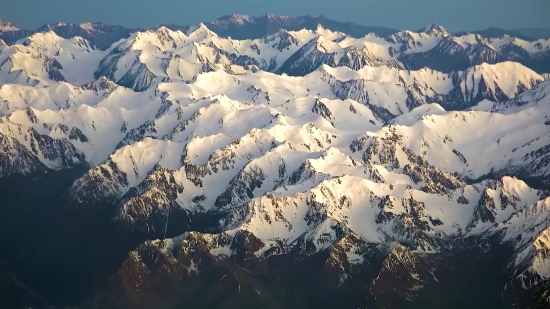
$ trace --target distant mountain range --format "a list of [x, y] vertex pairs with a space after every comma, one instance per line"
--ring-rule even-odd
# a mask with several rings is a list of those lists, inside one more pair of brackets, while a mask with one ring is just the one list
[[199, 26], [160, 26], [153, 29], [130, 29], [98, 23], [46, 25], [35, 31], [21, 30], [7, 22], [1, 22], [0, 59], [0, 308], [16, 309], [52, 305], [102, 309], [245, 308], [477, 308], [534, 309], [550, 307], [550, 39], [525, 40], [493, 29], [486, 33], [452, 33], [434, 23], [416, 31], [376, 29], [332, 21], [320, 16], [298, 17], [232, 15]]
[[[384, 36], [368, 32], [364, 27], [360, 35], [352, 36], [340, 30], [358, 32], [358, 25], [334, 22], [320, 16], [306, 17], [289, 17], [268, 15], [258, 18], [242, 15], [231, 15], [206, 24], [181, 27], [170, 25], [144, 30], [132, 30], [100, 23], [69, 24], [61, 23], [45, 25], [34, 32], [18, 29], [10, 23], [4, 22], [2, 27], [7, 30], [0, 33], [6, 47], [4, 54], [21, 54], [20, 58], [25, 58], [20, 49], [14, 49], [11, 45], [45, 44], [47, 40], [74, 39], [79, 46], [86, 46], [87, 52], [96, 56], [85, 58], [94, 61], [94, 75], [97, 79], [103, 74], [118, 84], [140, 91], [145, 89], [157, 80], [191, 79], [197, 73], [216, 69], [220, 66], [232, 65], [234, 70], [261, 70], [297, 76], [305, 75], [315, 70], [322, 64], [332, 66], [347, 66], [353, 69], [369, 66], [388, 66], [400, 69], [417, 70], [426, 67], [445, 73], [465, 70], [472, 66], [488, 63], [492, 64], [507, 61], [517, 62], [541, 74], [550, 73], [550, 60], [549, 39], [527, 41], [494, 31], [499, 36], [487, 36], [466, 32], [452, 34], [440, 25], [432, 24], [416, 31], [401, 31]], [[51, 78], [79, 83], [80, 78], [68, 76], [68, 69], [74, 65], [73, 57], [81, 57], [65, 51], [70, 58], [65, 59], [62, 55], [51, 55], [43, 59], [42, 66], [37, 64], [17, 73], [18, 78], [26, 78], [32, 84], [40, 74], [31, 72], [40, 66]], [[29, 66], [31, 62], [41, 62], [36, 57], [20, 64], [18, 59], [11, 56], [6, 58], [0, 70], [8, 70], [5, 78], [15, 78], [15, 68]], [[163, 53], [147, 60], [139, 55], [150, 52], [142, 49], [160, 35], [161, 43], [156, 48]], [[212, 38], [206, 47], [198, 47], [185, 36]], [[183, 47], [191, 52], [190, 57], [173, 51]], [[256, 37], [264, 33], [268, 33], [258, 38], [238, 40], [232, 36]], [[160, 61], [164, 63], [158, 68], [148, 61]], [[180, 70], [166, 70], [178, 65]], [[171, 55], [170, 59], [163, 57], [167, 52]], [[171, 42], [172, 46], [164, 46], [165, 42]], [[323, 23], [337, 29], [326, 28]], [[124, 62], [124, 69], [118, 68]], [[218, 55], [212, 59], [211, 54]]]
[[[384, 37], [392, 35], [400, 31], [399, 29], [373, 26], [365, 26], [349, 22], [340, 22], [329, 19], [322, 15], [306, 16], [283, 16], [268, 14], [258, 17], [240, 14], [233, 14], [205, 23], [207, 27], [222, 37], [229, 37], [240, 40], [247, 39], [257, 39], [277, 32], [282, 29], [293, 31], [304, 29], [315, 30], [319, 24], [327, 29], [344, 33], [355, 38], [359, 38], [371, 33]], [[90, 26], [103, 33], [101, 41], [96, 42], [97, 46], [105, 49], [118, 39], [125, 37], [131, 32], [147, 30], [144, 28], [129, 29], [121, 26], [107, 25], [101, 22], [77, 24], [65, 23], [47, 24], [35, 29], [20, 29], [10, 22], [0, 20], [0, 38], [7, 42], [12, 42], [34, 33], [53, 30], [61, 36], [66, 38], [74, 36], [81, 36], [87, 40], [100, 35], [89, 30]], [[499, 28], [489, 28], [484, 30], [469, 31], [472, 33], [479, 34], [486, 37], [498, 37], [506, 35], [528, 41], [550, 38], [550, 29], [528, 28], [507, 30]], [[188, 30], [193, 26], [187, 25], [161, 24], [172, 30]]]

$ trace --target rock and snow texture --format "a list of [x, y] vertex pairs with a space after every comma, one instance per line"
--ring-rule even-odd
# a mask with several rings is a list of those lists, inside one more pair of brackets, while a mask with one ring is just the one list
[[[438, 25], [430, 25], [418, 32], [402, 31], [387, 37], [380, 37], [372, 33], [360, 38], [351, 37], [344, 33], [328, 30], [319, 25], [316, 29], [292, 31], [282, 29], [276, 32], [259, 38], [238, 40], [220, 36], [203, 24], [183, 30], [170, 30], [166, 25], [155, 29], [133, 32], [114, 26], [110, 26], [99, 23], [74, 25], [63, 23], [41, 27], [38, 32], [10, 41], [3, 40], [0, 46], [0, 70], [6, 73], [3, 83], [29, 83], [33, 85], [46, 80], [64, 80], [78, 85], [92, 80], [91, 72], [95, 77], [106, 76], [118, 84], [138, 90], [142, 90], [162, 81], [190, 81], [198, 73], [216, 70], [224, 70], [232, 74], [242, 74], [259, 70], [278, 72], [293, 75], [304, 75], [316, 70], [323, 64], [333, 67], [344, 66], [356, 70], [366, 66], [416, 70], [426, 67], [446, 73], [465, 70], [476, 65], [514, 61], [522, 64], [539, 73], [548, 73], [550, 69], [550, 41], [546, 39], [530, 42], [506, 36], [497, 38], [486, 38], [473, 34], [465, 34], [455, 37]], [[3, 34], [9, 34], [20, 30], [3, 30]], [[471, 83], [481, 82], [475, 77]]]
[[[192, 255], [197, 245], [216, 261], [247, 254], [258, 259], [300, 252], [300, 256], [313, 256], [327, 250], [339, 286], [351, 279], [353, 271], [374, 255], [383, 255], [380, 273], [369, 289], [376, 295], [387, 280], [407, 272], [405, 297], [413, 299], [417, 290], [439, 281], [431, 268], [417, 253], [436, 253], [448, 247], [448, 238], [499, 236], [502, 243], [513, 243], [514, 253], [509, 262], [511, 286], [540, 291], [550, 280], [549, 238], [550, 138], [550, 83], [534, 63], [549, 60], [549, 41], [527, 42], [507, 37], [489, 39], [471, 34], [454, 37], [439, 25], [431, 25], [418, 32], [403, 31], [384, 39], [372, 34], [359, 39], [320, 27], [315, 30], [281, 31], [255, 40], [235, 40], [221, 37], [202, 24], [183, 32], [162, 28], [134, 33], [103, 49], [80, 36], [65, 38], [54, 32], [64, 24], [0, 47], [0, 179], [15, 174], [31, 175], [86, 165], [91, 168], [68, 188], [68, 197], [75, 202], [89, 204], [108, 202], [117, 208], [113, 219], [141, 230], [160, 229], [157, 217], [169, 217], [172, 212], [216, 215], [211, 234], [194, 232], [144, 245], [148, 248], [162, 241], [182, 250], [189, 276], [203, 271]], [[454, 56], [459, 60], [460, 71], [437, 66]], [[100, 24], [81, 24], [77, 33], [101, 31]], [[130, 255], [135, 265], [141, 265], [139, 249]], [[158, 251], [171, 261], [173, 252], [164, 248]], [[538, 300], [550, 302], [550, 296], [544, 293]], [[251, 22], [235, 15], [236, 22]], [[509, 60], [525, 59], [525, 65]]]

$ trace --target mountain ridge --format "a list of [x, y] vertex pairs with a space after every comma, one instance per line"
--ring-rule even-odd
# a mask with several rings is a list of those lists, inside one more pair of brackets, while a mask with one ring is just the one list
[[[265, 14], [261, 16], [255, 16], [235, 13], [230, 15], [226, 15], [205, 23], [214, 26], [220, 27], [214, 31], [219, 30], [223, 27], [228, 28], [233, 27], [234, 32], [239, 33], [239, 24], [242, 28], [246, 23], [254, 24], [261, 23], [268, 23], [272, 21], [276, 24], [278, 19], [285, 17], [299, 22], [302, 27], [297, 29], [271, 27], [271, 30], [263, 30], [257, 33], [257, 37], [251, 36], [239, 36], [243, 34], [232, 35], [234, 39], [255, 39], [276, 32], [281, 29], [292, 30], [298, 30], [304, 28], [310, 30], [314, 30], [319, 23], [330, 30], [346, 32], [353, 36], [361, 37], [369, 33], [375, 33], [381, 36], [388, 36], [403, 30], [374, 26], [366, 26], [348, 22], [340, 22], [328, 19], [327, 17], [320, 15], [286, 16], [282, 16], [271, 14]], [[510, 36], [517, 37], [527, 41], [550, 38], [550, 34], [549, 29], [537, 28], [506, 29], [494, 27], [484, 29], [465, 31], [453, 31], [453, 34], [458, 34], [464, 32], [476, 33], [485, 36], [501, 36], [506, 34]], [[1, 20], [0, 31], [4, 32], [22, 30], [9, 21]], [[191, 26], [187, 25], [163, 24], [159, 26], [166, 26], [172, 29], [186, 30]], [[98, 22], [86, 22], [79, 24], [67, 23], [73, 25], [98, 25], [104, 23]], [[57, 23], [48, 23], [36, 28], [36, 30], [44, 29], [55, 25]], [[148, 28], [146, 27], [130, 28], [122, 27], [131, 31], [143, 30]], [[220, 31], [221, 36], [232, 36], [228, 32], [222, 34]], [[22, 29], [26, 31], [34, 31], [30, 29]], [[301, 27], [296, 24], [294, 27]]]
[[[446, 73], [465, 70], [470, 67], [484, 63], [518, 62], [540, 73], [546, 73], [550, 68], [547, 61], [550, 56], [550, 39], [530, 42], [505, 36], [500, 38], [485, 38], [470, 33], [456, 38], [439, 26], [438, 30], [418, 33], [404, 31], [386, 38], [371, 35], [358, 39], [320, 27], [313, 31], [307, 30], [294, 31], [280, 30], [276, 33], [256, 40], [234, 40], [221, 37], [202, 24], [185, 32], [170, 30], [166, 27], [133, 33], [128, 38], [119, 40], [106, 50], [97, 47], [85, 38], [77, 36], [67, 39], [57, 35], [54, 31], [34, 34], [15, 44], [2, 46], [2, 65], [0, 69], [7, 70], [6, 83], [27, 80], [27, 84], [42, 84], [41, 80], [55, 79], [80, 84], [91, 82], [103, 75], [121, 85], [141, 91], [162, 80], [191, 80], [197, 73], [219, 70], [240, 74], [261, 70], [300, 76], [307, 74], [326, 64], [332, 67], [346, 66], [356, 70], [364, 66], [388, 66], [415, 71], [428, 67]], [[96, 66], [93, 78], [88, 71], [77, 69], [82, 61], [87, 63], [86, 67], [92, 69]]]

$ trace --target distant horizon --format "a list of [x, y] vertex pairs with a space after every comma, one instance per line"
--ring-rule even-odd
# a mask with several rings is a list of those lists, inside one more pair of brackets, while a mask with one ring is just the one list
[[550, 26], [544, 27], [536, 27], [530, 26], [515, 28], [507, 28], [495, 26], [488, 26], [484, 28], [466, 29], [451, 29], [446, 27], [444, 23], [429, 22], [419, 27], [415, 28], [412, 27], [404, 28], [376, 25], [376, 24], [371, 25], [344, 20], [340, 20], [332, 18], [323, 14], [312, 14], [286, 15], [267, 13], [260, 15], [256, 15], [236, 13], [230, 13], [213, 19], [200, 21], [196, 23], [183, 23], [161, 22], [154, 25], [130, 26], [120, 23], [114, 23], [101, 20], [86, 20], [78, 21], [54, 20], [47, 22], [45, 22], [33, 27], [25, 27], [14, 21], [0, 15], [0, 21], [10, 22], [16, 27], [20, 29], [30, 30], [34, 30], [46, 25], [50, 24], [64, 23], [69, 24], [104, 23], [104, 24], [121, 26], [127, 29], [154, 28], [162, 25], [189, 26], [194, 26], [203, 23], [207, 23], [211, 22], [235, 15], [250, 16], [248, 17], [259, 18], [269, 14], [282, 17], [311, 17], [320, 16], [341, 23], [350, 23], [366, 27], [377, 27], [401, 31], [409, 30], [412, 31], [417, 31], [428, 25], [437, 24], [451, 32], [470, 31], [476, 31], [485, 30], [493, 28], [511, 31], [518, 30], [550, 30]]
[[460, 1], [448, 0], [351, 0], [329, 1], [301, 0], [256, 1], [250, 0], [202, 0], [198, 2], [186, 2], [174, 0], [118, 0], [114, 1], [108, 0], [80, 1], [66, 0], [34, 1], [30, 0], [8, 1], [2, 5], [0, 18], [12, 22], [20, 28], [35, 29], [47, 23], [63, 22], [76, 24], [99, 21], [108, 24], [119, 25], [129, 28], [150, 28], [160, 24], [193, 25], [214, 20], [234, 13], [253, 16], [261, 16], [269, 13], [281, 16], [304, 16], [322, 15], [334, 21], [349, 22], [365, 26], [415, 30], [432, 23], [440, 24], [450, 31], [470, 31], [481, 30], [493, 27], [503, 29], [523, 29], [527, 28], [550, 29], [550, 20], [547, 15], [550, 10], [550, 0], [483, 0], [464, 0]]

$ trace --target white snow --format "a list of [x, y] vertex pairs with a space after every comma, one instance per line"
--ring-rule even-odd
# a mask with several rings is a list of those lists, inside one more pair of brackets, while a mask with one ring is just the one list
[[[423, 212], [418, 216], [428, 224], [427, 237], [494, 230], [494, 222], [472, 222], [476, 205], [485, 191], [495, 202], [494, 221], [507, 227], [509, 239], [535, 225], [532, 235], [536, 242], [517, 246], [525, 251], [518, 259], [535, 256], [549, 242], [540, 220], [547, 214], [548, 202], [522, 181], [508, 176], [498, 177], [495, 189], [488, 180], [469, 185], [459, 178], [477, 179], [495, 171], [510, 175], [522, 167], [532, 176], [546, 176], [550, 171], [541, 150], [550, 145], [550, 82], [526, 67], [512, 62], [479, 65], [453, 75], [426, 69], [411, 71], [382, 66], [354, 69], [324, 65], [303, 78], [270, 73], [308, 42], [315, 42], [314, 48], [341, 57], [343, 51], [353, 47], [385, 60], [396, 60], [398, 55], [390, 56], [390, 48], [408, 53], [428, 51], [448, 34], [442, 29], [420, 33], [405, 31], [392, 35], [393, 43], [371, 34], [357, 40], [319, 26], [315, 31], [282, 31], [258, 40], [236, 40], [221, 38], [202, 24], [185, 33], [164, 28], [136, 33], [105, 51], [95, 50], [82, 38], [63, 39], [52, 32], [38, 33], [0, 50], [0, 143], [4, 135], [33, 151], [29, 132], [70, 141], [93, 168], [88, 174], [101, 177], [101, 168], [113, 173], [112, 163], [127, 176], [127, 184], [115, 186], [116, 179], [105, 179], [105, 190], [119, 197], [144, 181], [158, 165], [171, 171], [175, 181], [185, 189], [177, 194], [177, 204], [193, 212], [224, 210], [232, 214], [220, 222], [230, 236], [241, 230], [251, 232], [266, 245], [257, 254], [281, 244], [285, 251], [303, 237], [321, 250], [337, 241], [335, 227], [341, 225], [368, 242], [381, 243], [409, 241], [392, 227], [400, 219], [407, 228], [415, 228], [409, 203], [420, 203]], [[447, 178], [456, 180], [457, 188], [445, 193], [427, 193], [423, 182], [405, 174], [406, 166], [419, 167], [408, 157], [409, 150]], [[502, 102], [484, 101], [466, 111], [448, 111], [429, 98], [441, 98], [454, 92], [475, 98], [480, 80], [486, 81], [487, 89], [515, 99]], [[533, 53], [535, 44], [504, 38], [487, 41], [498, 50], [513, 42]], [[59, 62], [64, 81], [54, 81], [44, 67], [52, 58]], [[114, 84], [129, 77], [149, 85], [139, 92]], [[397, 116], [386, 126], [366, 103], [384, 109]], [[486, 40], [469, 34], [451, 39], [466, 48]], [[548, 260], [534, 258], [532, 267], [543, 276]], [[212, 248], [214, 256], [231, 255], [229, 246]], [[113, 81], [104, 78], [96, 81], [94, 73], [100, 65]], [[50, 168], [64, 168], [56, 165], [37, 150], [37, 157]], [[419, 107], [410, 107], [407, 101], [411, 93], [418, 96]], [[234, 56], [248, 57], [249, 65], [232, 63]], [[501, 196], [514, 200], [515, 206], [502, 207]], [[232, 15], [236, 22], [248, 22], [247, 16]], [[74, 186], [75, 193], [84, 186], [85, 176]], [[79, 130], [86, 138], [71, 137], [72, 130]], [[384, 213], [395, 216], [388, 221], [378, 222]], [[95, 31], [92, 24], [80, 24], [86, 31]], [[358, 261], [362, 258], [349, 253], [349, 260]], [[209, 242], [222, 236], [208, 235]], [[518, 88], [532, 88], [520, 94]], [[187, 270], [198, 271], [193, 263]], [[467, 202], [456, 202], [462, 196]], [[381, 204], [386, 197], [390, 203]]]

